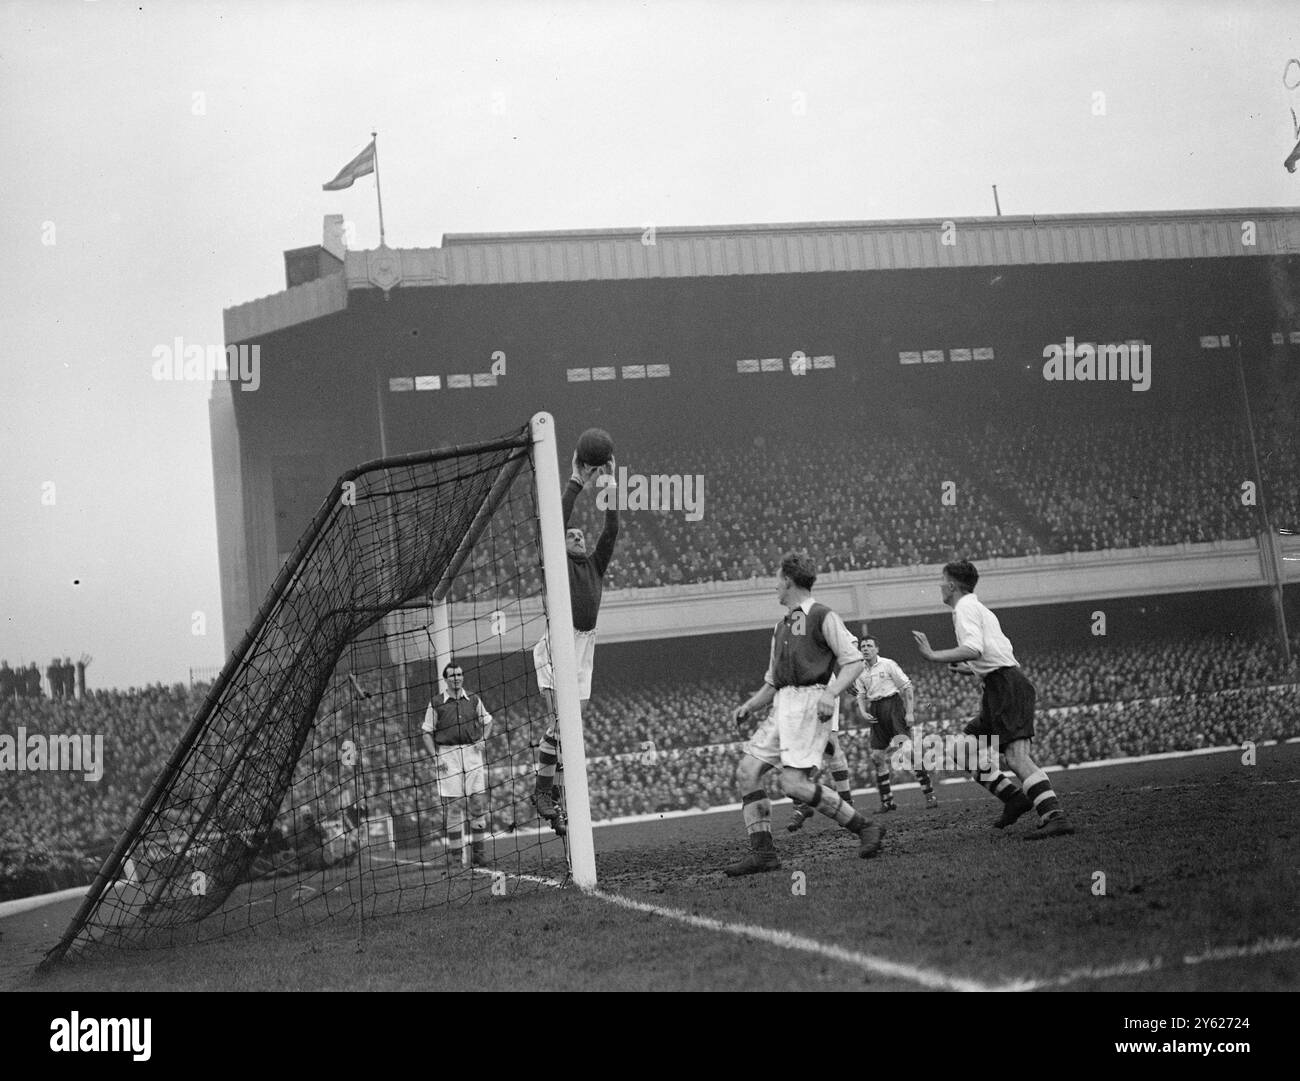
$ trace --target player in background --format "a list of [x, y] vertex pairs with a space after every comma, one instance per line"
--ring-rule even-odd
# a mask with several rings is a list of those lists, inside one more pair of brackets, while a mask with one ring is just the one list
[[[896, 662], [879, 654], [878, 642], [870, 634], [860, 641], [865, 661], [864, 669], [853, 685], [857, 708], [870, 727], [869, 745], [883, 812], [889, 812], [897, 809], [891, 790], [892, 779], [890, 753], [903, 740], [911, 739], [916, 722], [914, 713], [915, 695], [913, 684]], [[938, 802], [929, 773], [917, 764], [913, 771], [925, 795], [927, 808], [938, 807]], [[919, 747], [919, 740], [912, 740], [913, 747]]]
[[[568, 527], [579, 494], [595, 477], [616, 475], [613, 456], [604, 466], [582, 464], [574, 453], [571, 476], [565, 488], [562, 500], [570, 593], [578, 670], [580, 708], [585, 708], [591, 694], [597, 621], [603, 592], [603, 579], [612, 557], [619, 530], [617, 499], [608, 499], [603, 530], [592, 553], [588, 554], [585, 535], [581, 529]], [[539, 816], [547, 821], [558, 835], [565, 835], [567, 827], [561, 804], [562, 786], [556, 774], [561, 771], [558, 717], [554, 695], [554, 676], [547, 635], [543, 635], [533, 650], [538, 684], [543, 694], [547, 709], [547, 727], [539, 749], [539, 764], [533, 800]]]
[[1007, 828], [1029, 809], [1035, 810], [1041, 822], [1030, 840], [1072, 834], [1075, 830], [1065, 818], [1047, 776], [1032, 760], [1033, 716], [1037, 691], [1024, 675], [995, 614], [974, 595], [980, 574], [967, 559], [945, 564], [940, 591], [945, 604], [952, 608], [957, 647], [945, 650], [934, 650], [923, 632], [912, 632], [922, 656], [931, 661], [968, 669], [980, 678], [983, 686], [980, 715], [966, 728], [967, 734], [985, 737], [995, 736], [1008, 765], [1020, 780], [1020, 786], [1000, 770], [997, 760], [973, 774], [977, 782], [1003, 801], [1003, 814], [994, 824], [997, 829]]
[[751, 850], [743, 859], [723, 869], [731, 877], [779, 869], [780, 863], [771, 836], [771, 804], [760, 780], [768, 769], [781, 768], [781, 791], [803, 802], [858, 836], [860, 857], [869, 859], [880, 851], [884, 830], [855, 810], [835, 792], [810, 780], [808, 774], [820, 764], [837, 710], [839, 696], [861, 672], [862, 657], [840, 617], [828, 607], [815, 601], [811, 592], [816, 579], [815, 567], [806, 556], [792, 553], [784, 556], [776, 582], [777, 600], [789, 610], [774, 628], [768, 667], [762, 687], [732, 713], [737, 726], [745, 724], [753, 711], [771, 703], [773, 707], [748, 740], [736, 773], [742, 803], [742, 812]]
[[[354, 673], [348, 673], [348, 696], [341, 700], [337, 708], [323, 726], [325, 731], [331, 731], [337, 725], [352, 735], [340, 741], [338, 760], [338, 805], [340, 822], [343, 832], [343, 849], [346, 857], [359, 852], [365, 841], [364, 824], [368, 811], [366, 800], [367, 786], [364, 776], [365, 761], [355, 737], [358, 733], [356, 714], [358, 709], [357, 699], [370, 704], [372, 693], [363, 687]], [[364, 705], [359, 707], [364, 717], [371, 707]]]
[[489, 862], [485, 848], [487, 830], [487, 807], [483, 748], [494, 719], [478, 696], [471, 697], [465, 690], [463, 668], [453, 660], [442, 669], [447, 690], [429, 703], [422, 726], [424, 744], [435, 762], [439, 795], [443, 802], [448, 832], [448, 862], [455, 866], [461, 859], [463, 841], [464, 805], [468, 803], [472, 862], [481, 866]]

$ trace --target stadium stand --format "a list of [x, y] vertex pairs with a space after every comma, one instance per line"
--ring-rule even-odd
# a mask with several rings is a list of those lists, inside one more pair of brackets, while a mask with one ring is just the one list
[[[1254, 474], [1237, 419], [1203, 407], [1179, 413], [1052, 411], [1008, 439], [979, 415], [901, 410], [889, 421], [847, 429], [836, 440], [807, 445], [799, 431], [752, 436], [731, 445], [693, 430], [647, 441], [622, 465], [645, 474], [703, 476], [706, 514], [692, 522], [679, 510], [631, 510], [624, 513], [618, 552], [604, 583], [610, 590], [768, 577], [784, 550], [806, 549], [826, 572], [939, 563], [961, 554], [971, 560], [1244, 539], [1259, 530], [1257, 514], [1240, 500], [1240, 483]], [[1274, 523], [1300, 529], [1300, 439], [1284, 407], [1274, 405], [1257, 417], [1263, 483]], [[541, 587], [535, 571], [518, 572], [512, 562], [499, 577], [511, 583], [511, 595], [534, 595]], [[580, 500], [573, 521], [593, 539], [600, 531], [599, 513], [592, 500]], [[475, 591], [472, 575], [458, 580], [452, 599], [463, 600]], [[946, 481], [955, 485], [956, 503], [941, 500]], [[513, 561], [513, 545], [502, 545], [503, 559]]]

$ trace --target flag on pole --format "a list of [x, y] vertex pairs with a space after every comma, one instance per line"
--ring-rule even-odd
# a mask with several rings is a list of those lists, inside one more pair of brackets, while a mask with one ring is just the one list
[[366, 148], [351, 161], [343, 167], [334, 179], [323, 185], [322, 190], [327, 191], [342, 190], [351, 187], [355, 180], [361, 177], [375, 172], [375, 159], [376, 149], [375, 142], [373, 138]]

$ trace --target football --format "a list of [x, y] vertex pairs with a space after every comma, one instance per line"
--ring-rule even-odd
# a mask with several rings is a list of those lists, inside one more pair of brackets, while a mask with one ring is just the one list
[[613, 455], [614, 443], [608, 432], [597, 428], [590, 428], [583, 432], [578, 441], [576, 454], [580, 464], [591, 466], [601, 466], [607, 464]]

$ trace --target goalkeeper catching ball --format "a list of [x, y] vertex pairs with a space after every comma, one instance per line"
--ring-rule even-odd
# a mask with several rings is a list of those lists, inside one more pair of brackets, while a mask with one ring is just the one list
[[[580, 708], [585, 707], [591, 695], [597, 620], [603, 592], [603, 579], [611, 560], [619, 529], [617, 500], [607, 500], [604, 527], [593, 552], [588, 553], [585, 535], [581, 529], [568, 527], [579, 494], [594, 480], [603, 475], [613, 476], [615, 468], [613, 456], [602, 466], [581, 462], [576, 452], [573, 457], [571, 477], [565, 488], [562, 501], [570, 592], [578, 669]], [[567, 828], [560, 800], [557, 772], [561, 770], [558, 724], [554, 693], [554, 675], [548, 639], [545, 634], [536, 645], [533, 652], [538, 684], [545, 698], [548, 715], [547, 728], [540, 746], [538, 770], [533, 800], [539, 816], [548, 821], [557, 834], [565, 835]]]

